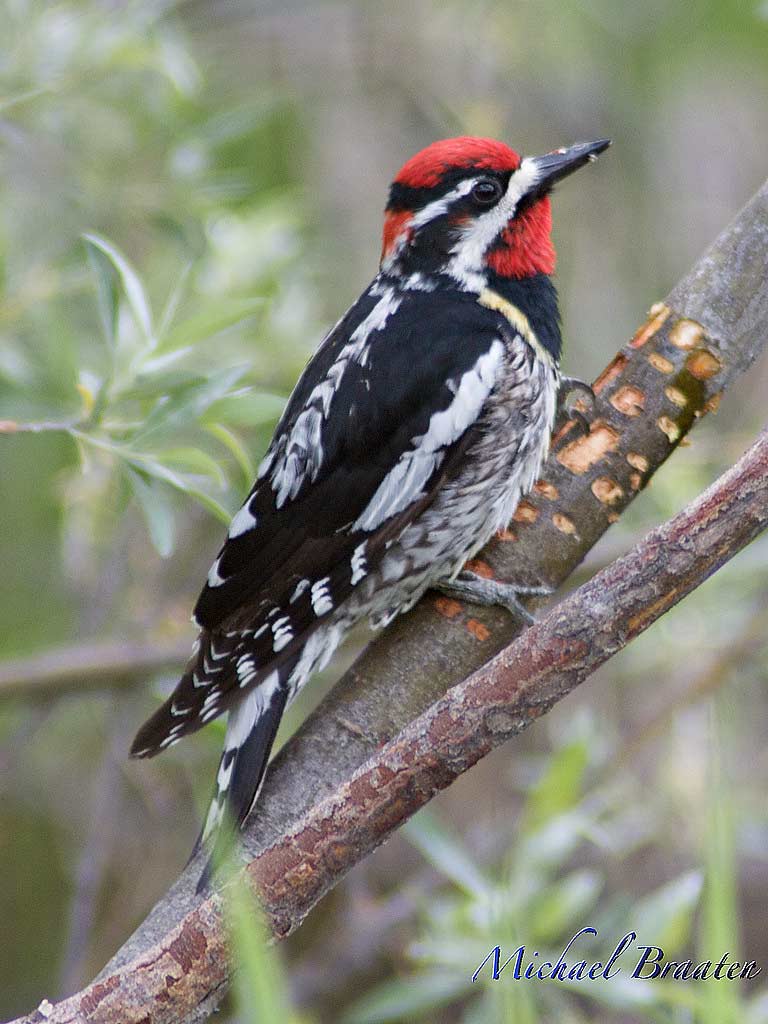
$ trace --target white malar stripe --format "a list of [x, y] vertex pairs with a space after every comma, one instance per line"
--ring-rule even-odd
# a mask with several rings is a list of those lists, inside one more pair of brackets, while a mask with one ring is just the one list
[[365, 550], [368, 542], [365, 541], [356, 547], [351, 559], [351, 565], [352, 573], [350, 582], [354, 586], [364, 578], [367, 574], [367, 562]]
[[311, 590], [311, 598], [313, 610], [316, 616], [320, 617], [328, 613], [333, 609], [333, 602], [329, 590], [330, 577], [325, 577], [313, 584]]
[[485, 253], [514, 216], [519, 201], [539, 180], [539, 171], [533, 158], [525, 158], [518, 169], [511, 175], [505, 195], [490, 211], [469, 221], [460, 238], [451, 251], [453, 257], [447, 267], [448, 272], [466, 289], [480, 291], [486, 285], [483, 270]]
[[372, 531], [387, 519], [405, 509], [422, 495], [425, 486], [444, 456], [443, 449], [457, 440], [477, 419], [484, 403], [494, 386], [504, 355], [504, 343], [496, 339], [471, 370], [464, 373], [456, 387], [454, 397], [448, 408], [432, 415], [426, 434], [413, 439], [414, 448], [404, 453], [380, 484], [368, 505], [353, 525], [353, 529]]
[[230, 526], [228, 535], [230, 539], [238, 537], [252, 529], [257, 525], [257, 518], [250, 510], [249, 506], [251, 498], [249, 498], [232, 519]]

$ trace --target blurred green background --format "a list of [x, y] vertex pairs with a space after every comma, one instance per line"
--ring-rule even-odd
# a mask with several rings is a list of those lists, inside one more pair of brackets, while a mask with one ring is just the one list
[[[610, 3], [606, 1], [346, 3], [145, 2], [61, 3], [0, 0], [0, 420], [40, 425], [39, 432], [0, 432], [0, 659], [62, 649], [62, 666], [102, 642], [137, 643], [151, 656], [192, 640], [188, 616], [223, 530], [220, 518], [239, 504], [284, 400], [313, 347], [375, 272], [386, 185], [408, 155], [439, 136], [463, 133], [495, 135], [528, 154], [607, 134], [615, 146], [597, 165], [563, 185], [553, 204], [568, 372], [591, 380], [768, 174], [768, 5], [764, 2]], [[492, 945], [556, 951], [584, 924], [600, 928], [597, 955], [632, 927], [675, 959], [718, 960], [724, 951], [768, 965], [768, 768], [765, 688], [768, 544], [763, 538], [529, 731], [480, 765], [357, 870], [264, 966], [246, 934], [239, 947], [253, 967], [222, 1020], [294, 1020], [306, 1022], [562, 1022], [749, 1024], [768, 1021], [766, 973], [747, 986], [726, 983], [564, 986], [469, 982]], [[129, 739], [175, 676], [158, 670], [125, 687], [45, 699], [0, 693], [0, 1018], [74, 991], [102, 966], [182, 868], [206, 803], [221, 740], [219, 723], [152, 763], [127, 761]], [[700, 427], [592, 554], [581, 579], [692, 498], [745, 449], [764, 419], [768, 361], [763, 359]], [[285, 736], [334, 679], [332, 671], [290, 712]]]

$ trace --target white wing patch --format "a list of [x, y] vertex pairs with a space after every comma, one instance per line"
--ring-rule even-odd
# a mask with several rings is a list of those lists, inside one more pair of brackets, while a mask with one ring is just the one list
[[364, 578], [367, 574], [367, 570], [366, 547], [367, 541], [364, 541], [355, 548], [351, 560], [351, 568], [352, 572], [350, 582], [354, 586]]
[[309, 587], [311, 582], [307, 579], [300, 579], [289, 599], [289, 604], [294, 604]]
[[379, 300], [350, 336], [350, 341], [344, 346], [324, 377], [313, 389], [288, 434], [281, 437], [263, 461], [259, 471], [260, 477], [272, 470], [271, 482], [277, 508], [282, 508], [287, 501], [294, 499], [307, 479], [315, 481], [323, 463], [322, 430], [324, 420], [328, 417], [333, 399], [338, 390], [347, 367], [353, 361], [365, 366], [369, 351], [368, 342], [371, 334], [383, 330], [392, 314], [398, 309], [402, 299], [390, 285], [382, 289], [374, 284], [370, 293], [379, 296]]
[[273, 636], [273, 650], [276, 654], [285, 647], [293, 638], [293, 632], [289, 616], [283, 616], [273, 622], [272, 626]]
[[250, 497], [235, 515], [231, 522], [228, 535], [230, 539], [232, 539], [242, 535], [255, 527], [257, 523], [257, 517], [249, 510]]
[[256, 668], [255, 663], [251, 657], [246, 656], [240, 658], [237, 662], [236, 670], [238, 678], [240, 682], [240, 687], [245, 686], [256, 673]]
[[423, 495], [423, 489], [445, 455], [443, 449], [457, 440], [477, 419], [484, 403], [493, 387], [504, 356], [504, 345], [498, 338], [479, 359], [473, 368], [463, 374], [456, 387], [454, 397], [447, 409], [433, 414], [425, 435], [413, 438], [414, 448], [403, 454], [378, 487], [371, 500], [353, 525], [353, 529], [372, 531], [387, 519], [403, 510]]
[[210, 569], [207, 578], [208, 587], [214, 588], [221, 585], [225, 582], [225, 578], [221, 576], [219, 572], [220, 560], [220, 556], [215, 560]]
[[313, 583], [311, 590], [311, 599], [313, 610], [316, 616], [320, 617], [333, 609], [333, 601], [330, 594], [329, 587], [330, 577], [327, 576]]

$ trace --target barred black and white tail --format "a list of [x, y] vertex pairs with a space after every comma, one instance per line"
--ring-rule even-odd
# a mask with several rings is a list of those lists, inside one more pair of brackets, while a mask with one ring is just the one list
[[271, 751], [287, 701], [289, 691], [287, 685], [277, 676], [269, 692], [262, 686], [256, 689], [229, 713], [225, 742], [216, 779], [216, 788], [203, 828], [192, 852], [191, 859], [204, 847], [210, 847], [210, 856], [197, 885], [198, 893], [207, 888], [212, 873], [221, 862], [231, 846], [233, 831], [241, 828], [257, 799], [263, 783]]
[[229, 710], [226, 737], [217, 775], [215, 792], [202, 830], [193, 850], [190, 860], [204, 847], [210, 851], [210, 858], [198, 885], [198, 892], [207, 886], [213, 870], [231, 845], [234, 831], [240, 828], [257, 799], [277, 731], [287, 703], [302, 681], [299, 664], [306, 647], [298, 643], [294, 650], [276, 655], [271, 644], [267, 652], [249, 630], [214, 636], [203, 630], [182, 679], [171, 696], [144, 725], [135, 739], [131, 752], [136, 757], [151, 757], [200, 727], [213, 717]]

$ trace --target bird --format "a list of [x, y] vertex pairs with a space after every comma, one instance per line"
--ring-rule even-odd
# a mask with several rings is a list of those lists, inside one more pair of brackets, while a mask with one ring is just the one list
[[524, 156], [495, 139], [465, 136], [435, 141], [408, 159], [392, 181], [385, 211], [380, 266], [370, 284], [319, 344], [288, 400], [249, 494], [233, 519], [193, 611], [199, 632], [183, 675], [170, 696], [139, 730], [130, 752], [137, 758], [152, 757], [226, 712], [228, 719], [213, 799], [191, 859], [204, 847], [210, 856], [197, 890], [207, 887], [215, 864], [256, 803], [278, 727], [286, 707], [310, 678], [324, 668], [351, 628], [364, 619], [377, 630], [414, 606], [429, 588], [478, 604], [499, 604], [529, 620], [518, 595], [539, 589], [477, 577], [464, 566], [511, 519], [522, 496], [532, 488], [545, 458], [562, 394], [581, 383], [560, 373], [561, 337], [551, 225], [551, 191], [560, 180], [593, 160], [611, 144], [608, 138], [564, 147], [539, 156]]

